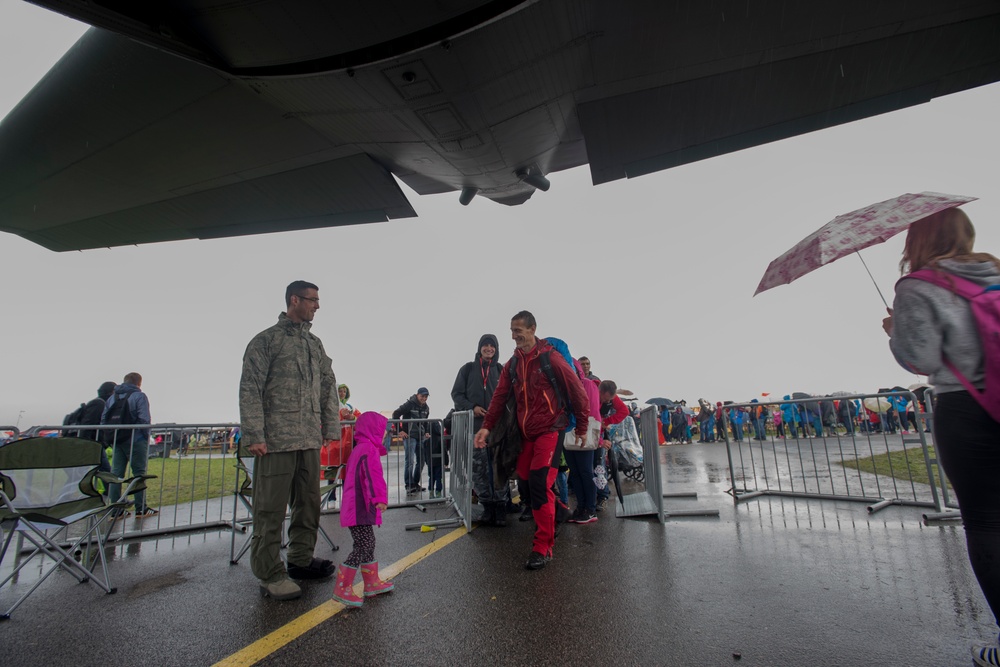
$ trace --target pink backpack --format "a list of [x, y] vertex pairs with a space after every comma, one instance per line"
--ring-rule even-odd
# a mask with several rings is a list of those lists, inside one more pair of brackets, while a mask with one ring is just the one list
[[1000, 422], [1000, 285], [985, 287], [953, 274], [945, 274], [929, 269], [922, 269], [909, 274], [903, 278], [916, 278], [942, 287], [962, 297], [968, 301], [980, 335], [984, 360], [984, 390], [980, 391], [945, 357], [943, 363], [992, 417], [996, 421]]

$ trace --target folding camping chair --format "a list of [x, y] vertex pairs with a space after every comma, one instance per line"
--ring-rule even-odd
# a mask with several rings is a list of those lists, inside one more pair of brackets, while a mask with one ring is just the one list
[[[53, 438], [32, 438], [16, 441], [0, 447], [0, 533], [6, 534], [0, 554], [0, 564], [6, 555], [15, 534], [22, 535], [36, 547], [0, 584], [0, 591], [37, 555], [49, 556], [55, 563], [0, 618], [4, 620], [57, 569], [65, 569], [81, 583], [90, 581], [110, 595], [117, 591], [111, 584], [104, 549], [110, 530], [102, 532], [101, 528], [112, 513], [122, 513], [128, 504], [128, 497], [148, 476], [120, 480], [109, 473], [100, 472], [102, 445], [94, 441], [67, 437]], [[98, 477], [105, 483], [127, 484], [119, 502], [109, 504], [94, 485]], [[68, 528], [82, 521], [86, 522], [82, 535], [69, 539]], [[91, 542], [96, 542], [97, 558], [91, 563]], [[86, 552], [82, 563], [75, 561], [73, 554]], [[94, 572], [97, 562], [101, 564], [101, 576]], [[68, 546], [61, 546], [60, 540], [69, 541]]]
[[[253, 516], [253, 474], [256, 457], [248, 455], [244, 450], [240, 449], [236, 464], [237, 471], [234, 495], [234, 506], [232, 524], [230, 564], [236, 565], [250, 547], [252, 536], [252, 529], [248, 531], [248, 525], [252, 524]], [[336, 499], [336, 490], [342, 486], [343, 482], [340, 478], [340, 473], [346, 466], [339, 465], [320, 468], [322, 473], [320, 490], [321, 498], [320, 508], [326, 507]], [[339, 550], [321, 525], [317, 528], [319, 535], [323, 538], [333, 551]], [[248, 533], [244, 542], [237, 552], [235, 544], [237, 531]], [[287, 546], [287, 529], [291, 514], [286, 513], [284, 531], [286, 536], [281, 547]], [[242, 519], [238, 518], [238, 511], [241, 504], [250, 516]]]

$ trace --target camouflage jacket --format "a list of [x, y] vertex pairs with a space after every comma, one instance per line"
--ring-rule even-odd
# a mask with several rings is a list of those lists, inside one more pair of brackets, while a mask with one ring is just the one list
[[241, 426], [241, 443], [246, 446], [265, 442], [269, 451], [286, 451], [321, 448], [324, 439], [340, 439], [339, 403], [332, 363], [319, 338], [310, 332], [311, 323], [294, 323], [282, 312], [276, 324], [255, 336], [248, 345], [244, 356], [239, 399]]

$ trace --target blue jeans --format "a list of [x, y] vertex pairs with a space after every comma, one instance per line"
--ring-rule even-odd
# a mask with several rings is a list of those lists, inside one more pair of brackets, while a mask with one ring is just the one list
[[426, 465], [429, 478], [428, 489], [435, 492], [443, 492], [443, 449], [442, 445], [439, 441], [433, 442], [429, 439], [425, 439], [420, 450], [422, 459], [419, 463], [416, 484], [414, 485], [419, 485], [421, 475], [423, 466]]
[[409, 438], [405, 441], [404, 448], [404, 485], [408, 489], [419, 485], [421, 472], [418, 451], [417, 440], [413, 438]]
[[714, 415], [704, 422], [705, 426], [702, 434], [702, 438], [708, 441], [711, 441], [715, 439], [716, 428], [715, 419]]
[[569, 473], [577, 502], [577, 508], [594, 512], [596, 508], [597, 489], [594, 480], [593, 470], [594, 466], [594, 454], [589, 451], [566, 451], [565, 455], [569, 468]]
[[[111, 469], [112, 474], [119, 478], [125, 478], [126, 468], [130, 466], [132, 476], [141, 476], [147, 473], [148, 441], [137, 438], [132, 442], [119, 442], [114, 445]], [[144, 484], [140, 484], [144, 489], [134, 493], [134, 499], [136, 512], [140, 512], [146, 508]], [[121, 484], [111, 484], [109, 490], [109, 498], [112, 503], [119, 501], [121, 493]]]
[[567, 473], [563, 472], [558, 472], [555, 480], [558, 498], [562, 501], [563, 504], [568, 504], [568, 494]]
[[733, 434], [734, 438], [737, 442], [741, 442], [743, 439], [743, 428], [742, 423], [738, 423], [734, 421], [732, 424]]

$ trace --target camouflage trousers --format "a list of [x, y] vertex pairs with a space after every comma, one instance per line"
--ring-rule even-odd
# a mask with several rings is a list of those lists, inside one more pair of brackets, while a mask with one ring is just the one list
[[494, 488], [493, 459], [494, 447], [488, 447], [473, 450], [473, 462], [472, 481], [473, 489], [480, 501], [485, 503], [494, 502], [506, 502], [510, 500], [510, 494], [509, 485], [504, 484], [502, 488]]

